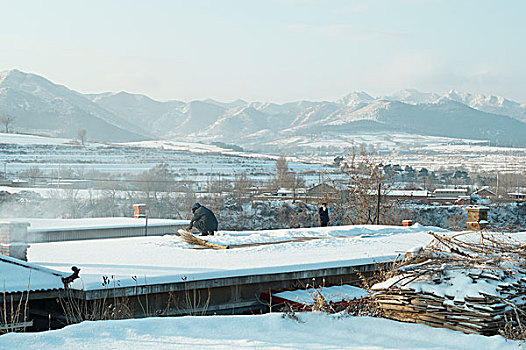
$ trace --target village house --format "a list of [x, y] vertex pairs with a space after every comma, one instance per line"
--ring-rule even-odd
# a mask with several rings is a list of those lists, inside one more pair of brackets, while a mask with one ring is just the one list
[[472, 194], [477, 195], [483, 198], [491, 198], [496, 197], [496, 193], [492, 191], [486, 186], [487, 187], [483, 187], [477, 190]]

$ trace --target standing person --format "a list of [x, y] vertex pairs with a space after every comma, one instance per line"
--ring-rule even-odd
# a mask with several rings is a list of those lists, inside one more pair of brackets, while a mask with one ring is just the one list
[[217, 231], [218, 227], [218, 222], [213, 212], [209, 209], [203, 206], [196, 202], [191, 208], [193, 215], [190, 224], [185, 230], [189, 231], [195, 226], [199, 231], [201, 236], [214, 235], [214, 231]]
[[321, 207], [319, 209], [319, 215], [320, 225], [321, 227], [325, 227], [328, 226], [329, 220], [329, 214], [327, 206], [327, 203], [322, 203]]

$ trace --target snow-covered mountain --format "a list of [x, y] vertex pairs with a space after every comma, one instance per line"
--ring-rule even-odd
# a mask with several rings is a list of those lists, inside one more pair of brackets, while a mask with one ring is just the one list
[[7, 114], [14, 117], [13, 127], [18, 130], [27, 131], [45, 132], [55, 136], [76, 137], [79, 129], [85, 129], [87, 133], [87, 138], [99, 141], [122, 141], [145, 140], [144, 135], [133, 132], [129, 123], [106, 109], [89, 100], [86, 96], [60, 85], [55, 84], [44, 78], [35, 74], [24, 73], [18, 70], [0, 72], [0, 114]]
[[383, 97], [381, 98], [390, 101], [397, 101], [406, 103], [411, 104], [417, 104], [432, 103], [436, 101], [440, 98], [440, 94], [425, 92], [421, 92], [415, 89], [405, 89], [394, 93], [394, 94]]
[[497, 96], [474, 95], [453, 90], [443, 95], [431, 92], [422, 92], [412, 89], [403, 90], [388, 96], [374, 97], [364, 92], [353, 92], [335, 101], [295, 101], [282, 104], [244, 101], [240, 100], [225, 103], [210, 99], [190, 102], [172, 101], [160, 102], [143, 95], [125, 93], [81, 94], [36, 75], [14, 70], [0, 73], [0, 113], [7, 113], [16, 117], [15, 127], [24, 130], [46, 131], [61, 136], [75, 136], [79, 128], [87, 129], [89, 138], [112, 141], [144, 138], [189, 140], [196, 141], [220, 141], [243, 145], [255, 149], [270, 145], [284, 144], [293, 138], [299, 139], [320, 140], [329, 134], [334, 137], [381, 131], [487, 140], [507, 145], [526, 145], [526, 104], [522, 104]]
[[526, 121], [526, 103], [522, 104], [505, 98], [501, 96], [495, 96], [493, 95], [487, 96], [480, 94], [473, 94], [452, 90], [441, 97], [465, 104], [475, 109], [491, 113], [506, 115], [522, 121]]

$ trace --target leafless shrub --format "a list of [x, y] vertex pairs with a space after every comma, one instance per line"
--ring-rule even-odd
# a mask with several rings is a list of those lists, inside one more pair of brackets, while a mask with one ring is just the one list
[[286, 303], [285, 308], [282, 314], [282, 318], [285, 319], [290, 319], [295, 321], [299, 323], [306, 323], [302, 320], [301, 320], [297, 314], [296, 310], [289, 304], [287, 304]]

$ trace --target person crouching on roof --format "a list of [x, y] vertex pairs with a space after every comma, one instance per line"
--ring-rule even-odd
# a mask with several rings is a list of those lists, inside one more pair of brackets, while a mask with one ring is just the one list
[[193, 215], [190, 224], [185, 230], [189, 231], [194, 227], [199, 230], [201, 236], [214, 235], [214, 231], [217, 231], [218, 227], [218, 222], [216, 217], [213, 212], [209, 209], [203, 206], [196, 202], [191, 208]]

